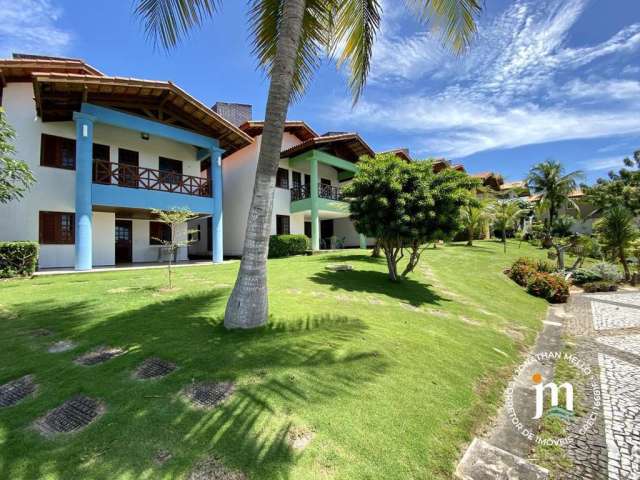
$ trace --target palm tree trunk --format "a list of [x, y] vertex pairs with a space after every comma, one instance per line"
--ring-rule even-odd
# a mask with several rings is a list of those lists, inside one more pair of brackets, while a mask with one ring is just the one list
[[506, 227], [502, 229], [502, 239], [505, 255], [507, 252], [507, 244], [506, 231]]
[[305, 0], [285, 0], [277, 44], [277, 50], [272, 70], [263, 131], [251, 205], [249, 211], [242, 259], [238, 276], [233, 290], [226, 307], [224, 322], [225, 328], [254, 328], [265, 324], [268, 317], [268, 299], [266, 267], [269, 237], [271, 228], [275, 178], [280, 159], [284, 126], [291, 96], [294, 73], [296, 67], [297, 53], [300, 42], [305, 4]]
[[619, 257], [624, 269], [625, 281], [629, 282], [631, 279], [631, 275], [624, 248], [620, 248]]
[[468, 239], [467, 246], [473, 246], [474, 230], [475, 229], [471, 226], [469, 226], [467, 230], [468, 232]]

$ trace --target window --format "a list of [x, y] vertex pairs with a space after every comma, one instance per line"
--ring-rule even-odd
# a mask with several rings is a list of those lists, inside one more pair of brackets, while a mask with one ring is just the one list
[[131, 237], [131, 229], [129, 226], [121, 225], [116, 224], [115, 229], [115, 240], [118, 241], [129, 241], [131, 240], [130, 235]]
[[201, 237], [201, 225], [197, 224], [195, 229], [189, 229], [192, 231], [189, 231], [188, 236], [189, 242], [199, 242]]
[[278, 168], [276, 178], [276, 187], [287, 189], [289, 188], [289, 180], [288, 176], [289, 172], [287, 169], [282, 168]]
[[174, 184], [179, 183], [183, 170], [182, 162], [178, 160], [168, 159], [170, 158], [159, 157], [159, 170], [163, 173], [162, 177], [164, 182], [170, 183]]
[[103, 161], [110, 162], [110, 148], [108, 145], [104, 145], [93, 143], [93, 159]]
[[290, 234], [290, 217], [285, 215], [276, 215], [276, 235], [283, 235]]
[[207, 250], [210, 251], [212, 250], [212, 217], [208, 217], [207, 220]]
[[171, 241], [172, 235], [171, 229], [170, 225], [161, 222], [151, 221], [150, 224], [149, 245], [162, 245], [162, 242], [167, 242]]
[[41, 211], [39, 214], [39, 240], [41, 244], [75, 244], [75, 213], [53, 212]]
[[296, 171], [292, 171], [292, 183], [294, 188], [298, 188], [301, 186], [302, 182], [301, 177], [301, 173]]
[[306, 185], [310, 185], [311, 181], [311, 176], [309, 174], [305, 174], [304, 176], [305, 182]]
[[123, 186], [137, 188], [139, 175], [138, 169], [139, 161], [139, 152], [121, 148], [120, 148], [118, 150], [118, 185]]
[[75, 161], [76, 149], [75, 140], [46, 134], [42, 134], [41, 139], [41, 158], [40, 165], [45, 166], [73, 170], [75, 169]]
[[321, 178], [321, 182], [319, 182], [323, 185], [331, 185], [331, 179]]

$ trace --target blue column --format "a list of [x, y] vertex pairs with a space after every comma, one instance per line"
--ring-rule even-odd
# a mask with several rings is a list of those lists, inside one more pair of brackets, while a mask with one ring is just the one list
[[76, 126], [76, 158], [75, 195], [75, 270], [88, 270], [92, 268], [92, 200], [91, 196], [93, 152], [93, 129], [94, 117], [83, 113], [74, 112], [74, 119]]
[[213, 197], [212, 228], [212, 257], [213, 263], [222, 263], [223, 259], [223, 188], [221, 158], [223, 150], [217, 147], [210, 147], [211, 157], [211, 163], [212, 181]]

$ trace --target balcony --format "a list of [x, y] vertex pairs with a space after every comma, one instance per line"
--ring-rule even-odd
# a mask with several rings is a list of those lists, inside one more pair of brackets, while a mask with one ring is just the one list
[[130, 188], [182, 194], [200, 197], [212, 197], [211, 179], [147, 168], [131, 165], [115, 163], [102, 160], [93, 160], [93, 184], [111, 185]]
[[[318, 186], [318, 198], [336, 201], [344, 201], [340, 187], [319, 183]], [[291, 193], [291, 201], [296, 201], [306, 199], [311, 197], [310, 186], [309, 184], [305, 184], [301, 185], [297, 185], [290, 189]]]

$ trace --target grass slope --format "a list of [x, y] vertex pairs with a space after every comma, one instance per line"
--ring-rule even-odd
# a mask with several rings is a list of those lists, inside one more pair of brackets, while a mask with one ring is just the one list
[[[32, 372], [40, 385], [38, 395], [14, 407], [0, 409], [0, 478], [92, 479], [185, 478], [195, 461], [212, 454], [254, 479], [374, 479], [449, 478], [463, 444], [472, 438], [472, 431], [494, 414], [506, 376], [517, 360], [520, 347], [533, 342], [547, 304], [528, 295], [501, 273], [519, 255], [541, 256], [540, 251], [513, 242], [506, 257], [499, 243], [479, 242], [473, 249], [458, 244], [425, 251], [419, 270], [399, 285], [388, 282], [383, 260], [372, 260], [363, 250], [269, 261], [271, 321], [268, 327], [255, 332], [226, 332], [221, 325], [221, 318], [239, 263], [177, 269], [175, 292], [162, 292], [167, 276], [163, 269], [43, 277], [0, 283], [0, 383]], [[31, 428], [32, 421], [78, 392], [104, 400], [108, 412], [82, 433], [45, 440]], [[193, 380], [233, 380], [238, 387], [234, 396], [214, 412], [191, 410], [176, 394]], [[154, 354], [172, 361], [180, 367], [164, 379], [139, 383], [130, 374], [142, 360]], [[129, 353], [97, 366], [81, 367], [71, 360], [98, 345], [125, 346]], [[75, 351], [53, 354], [45, 352], [49, 343], [70, 338], [79, 344]], [[314, 438], [303, 452], [289, 447], [290, 438], [302, 432], [313, 432]], [[350, 272], [326, 272], [325, 264], [346, 261], [356, 269]], [[154, 463], [153, 456], [162, 449], [171, 451], [173, 457], [161, 466]], [[33, 337], [28, 333], [39, 327], [55, 331], [51, 337]]]

